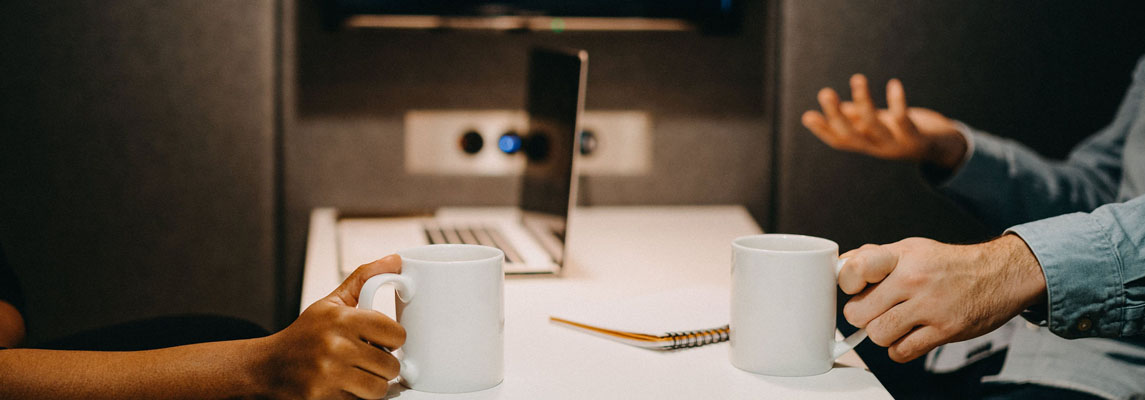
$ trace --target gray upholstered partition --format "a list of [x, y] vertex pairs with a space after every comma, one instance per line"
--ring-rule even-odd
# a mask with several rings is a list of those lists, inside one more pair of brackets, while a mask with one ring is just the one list
[[891, 76], [903, 80], [910, 105], [936, 109], [973, 126], [1022, 141], [1051, 156], [1060, 157], [1075, 143], [1108, 122], [1127, 85], [1134, 63], [1145, 51], [1145, 15], [1139, 2], [1081, 2], [895, 1], [859, 2], [840, 0], [782, 1], [780, 23], [778, 147], [777, 227], [780, 231], [816, 234], [834, 239], [847, 249], [866, 243], [885, 243], [911, 236], [925, 236], [950, 241], [980, 240], [999, 232], [988, 232], [927, 187], [910, 164], [881, 161], [835, 151], [822, 144], [799, 123], [802, 111], [818, 106], [814, 97], [821, 87], [833, 86], [849, 99], [848, 77], [857, 71], [869, 75], [878, 103], [885, 105], [883, 85]]
[[7, 2], [0, 13], [0, 198], [0, 239], [28, 294], [29, 339], [34, 342], [101, 325], [160, 314], [199, 312], [232, 315], [272, 327], [275, 286], [273, 170], [275, 35], [275, 3], [271, 1], [114, 1], [90, 2]]

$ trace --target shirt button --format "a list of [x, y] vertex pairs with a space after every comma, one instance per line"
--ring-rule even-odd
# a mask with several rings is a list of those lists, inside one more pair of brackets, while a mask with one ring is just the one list
[[1089, 331], [1092, 327], [1092, 321], [1087, 317], [1082, 317], [1077, 323], [1076, 327], [1079, 332], [1085, 332]]

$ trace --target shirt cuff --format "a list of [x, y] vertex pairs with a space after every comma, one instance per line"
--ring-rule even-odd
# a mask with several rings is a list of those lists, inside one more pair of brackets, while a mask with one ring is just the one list
[[930, 184], [937, 187], [943, 186], [962, 170], [972, 157], [974, 152], [974, 136], [971, 129], [963, 123], [957, 120], [953, 121], [956, 131], [962, 135], [967, 144], [967, 150], [955, 168], [949, 170], [926, 162], [920, 163], [920, 169], [922, 177]]
[[1051, 332], [1064, 338], [1105, 337], [1119, 337], [1124, 322], [1118, 311], [1125, 302], [1122, 286], [1119, 258], [1107, 231], [1090, 214], [1074, 213], [1014, 226], [1007, 231], [1016, 234], [1023, 239], [1034, 254], [1042, 269], [1046, 281], [1047, 307], [1043, 316], [1033, 308], [1022, 315], [1032, 322], [1038, 323], [1043, 317]]
[[967, 154], [960, 165], [948, 179], [935, 183], [939, 188], [956, 193], [974, 193], [989, 189], [984, 183], [1001, 180], [1009, 177], [1006, 172], [1009, 168], [1006, 144], [1003, 140], [974, 130], [958, 121], [956, 125], [958, 131], [966, 138], [968, 146]]

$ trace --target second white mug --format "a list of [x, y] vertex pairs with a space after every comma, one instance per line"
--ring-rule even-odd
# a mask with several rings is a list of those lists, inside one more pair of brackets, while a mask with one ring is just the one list
[[778, 376], [809, 376], [828, 372], [835, 360], [867, 337], [864, 329], [839, 342], [835, 338], [837, 272], [845, 262], [838, 259], [838, 244], [829, 240], [810, 236], [779, 234], [763, 234], [737, 238], [733, 241], [732, 288], [730, 323], [730, 357], [732, 365], [749, 372]]
[[402, 259], [402, 274], [380, 274], [367, 280], [360, 294], [359, 308], [371, 308], [376, 290], [383, 284], [393, 283], [398, 295], [397, 320], [407, 332], [406, 342], [402, 347], [401, 372], [402, 384], [414, 390], [441, 393], [457, 393], [478, 391], [496, 386], [503, 380], [504, 363], [503, 358], [504, 311], [503, 306], [503, 252], [495, 248], [475, 245], [442, 244], [417, 247], [398, 251]]

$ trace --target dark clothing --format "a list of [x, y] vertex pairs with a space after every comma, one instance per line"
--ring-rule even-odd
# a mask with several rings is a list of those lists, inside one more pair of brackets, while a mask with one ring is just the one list
[[18, 310], [24, 312], [24, 302], [21, 289], [14, 272], [4, 256], [2, 244], [0, 246], [0, 300], [8, 303], [12, 305]]
[[[36, 348], [66, 350], [121, 351], [144, 350], [215, 341], [243, 339], [265, 336], [270, 333], [254, 323], [234, 318], [209, 315], [178, 315], [139, 320], [83, 332], [30, 347]], [[14, 272], [4, 256], [2, 247], [0, 247], [0, 300], [10, 303], [19, 311], [24, 312], [23, 294]]]
[[177, 315], [153, 318], [129, 322], [91, 330], [32, 346], [34, 348], [61, 350], [118, 351], [132, 351], [156, 349], [205, 342], [246, 339], [265, 336], [270, 333], [260, 326], [251, 322], [234, 318], [210, 315]]
[[1103, 400], [1103, 398], [1092, 394], [1068, 389], [1051, 387], [1032, 384], [1017, 384], [1008, 383], [1004, 384], [986, 384], [982, 400], [1040, 400], [1044, 399], [1065, 400]]

